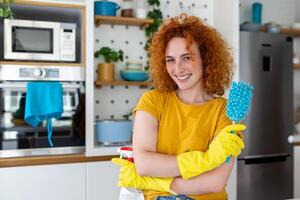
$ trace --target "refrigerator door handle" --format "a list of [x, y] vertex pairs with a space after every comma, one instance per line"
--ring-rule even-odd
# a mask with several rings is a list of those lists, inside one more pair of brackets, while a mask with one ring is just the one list
[[250, 156], [246, 156], [242, 158], [238, 158], [238, 160], [244, 160], [245, 162], [245, 164], [256, 164], [267, 163], [280, 162], [284, 162], [288, 159], [286, 158], [292, 155], [288, 153], [281, 153], [279, 154], [274, 154], [260, 155]]

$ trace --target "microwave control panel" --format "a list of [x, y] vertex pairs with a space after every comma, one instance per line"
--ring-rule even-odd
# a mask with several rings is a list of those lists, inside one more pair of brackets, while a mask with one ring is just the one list
[[75, 61], [76, 57], [76, 24], [61, 23], [61, 60], [66, 61]]

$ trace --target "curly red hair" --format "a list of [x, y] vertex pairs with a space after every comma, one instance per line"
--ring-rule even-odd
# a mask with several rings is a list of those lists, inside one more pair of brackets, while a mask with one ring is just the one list
[[168, 73], [166, 69], [165, 52], [168, 42], [174, 37], [184, 37], [187, 41], [187, 47], [190, 51], [190, 46], [194, 41], [198, 44], [200, 53], [202, 58], [203, 72], [203, 83], [204, 89], [208, 94], [215, 95], [223, 95], [225, 91], [229, 86], [231, 81], [233, 72], [232, 73], [233, 60], [230, 48], [218, 32], [214, 28], [210, 27], [200, 19], [194, 16], [188, 16], [185, 14], [181, 14], [181, 15], [170, 19], [165, 22], [153, 36], [151, 45], [149, 49], [150, 59], [150, 75], [153, 81], [153, 86], [157, 89], [164, 91], [172, 91], [177, 89], [177, 86]]

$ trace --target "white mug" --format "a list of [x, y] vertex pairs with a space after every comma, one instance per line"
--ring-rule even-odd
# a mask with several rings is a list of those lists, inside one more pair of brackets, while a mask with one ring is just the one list
[[138, 8], [136, 9], [135, 10], [135, 17], [138, 18], [145, 19], [147, 17], [147, 13], [146, 9], [142, 8]]

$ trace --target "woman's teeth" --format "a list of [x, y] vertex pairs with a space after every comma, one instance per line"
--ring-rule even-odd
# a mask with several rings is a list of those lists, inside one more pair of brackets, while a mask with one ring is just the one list
[[185, 75], [175, 75], [175, 76], [177, 79], [182, 80], [189, 78], [192, 74], [187, 74]]

